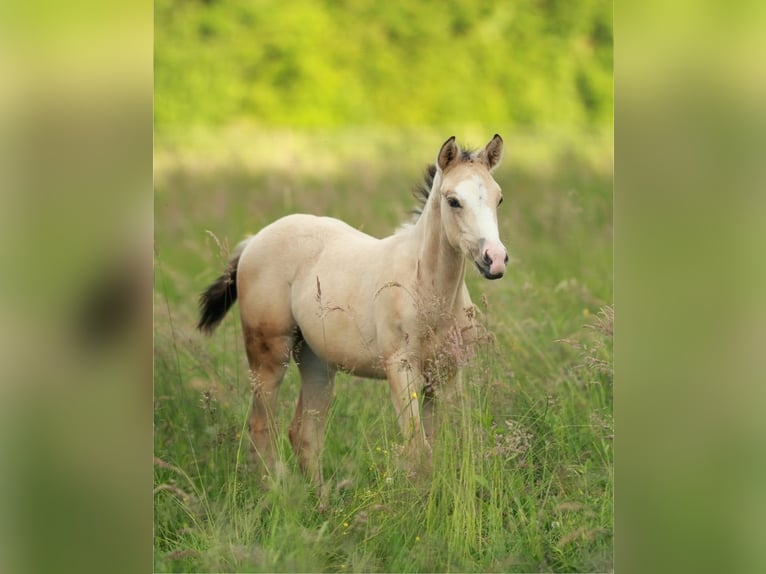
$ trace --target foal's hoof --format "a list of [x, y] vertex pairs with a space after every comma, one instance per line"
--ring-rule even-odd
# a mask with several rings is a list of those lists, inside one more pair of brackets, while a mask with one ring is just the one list
[[432, 466], [432, 448], [426, 440], [418, 443], [411, 443], [400, 451], [398, 459], [398, 467], [405, 473], [408, 478], [413, 478], [417, 476], [429, 476]]
[[330, 508], [330, 504], [329, 500], [330, 496], [331, 486], [330, 482], [326, 482], [318, 487], [318, 499], [317, 511], [323, 514], [329, 512]]
[[266, 489], [271, 489], [284, 483], [288, 475], [288, 471], [286, 465], [281, 460], [270, 465], [270, 468], [265, 468], [260, 464], [256, 471], [260, 479], [262, 486]]

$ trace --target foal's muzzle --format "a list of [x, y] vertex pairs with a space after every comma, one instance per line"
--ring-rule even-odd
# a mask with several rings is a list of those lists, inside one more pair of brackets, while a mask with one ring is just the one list
[[507, 252], [502, 244], [498, 241], [486, 241], [482, 242], [481, 257], [481, 261], [475, 261], [476, 266], [485, 278], [493, 280], [501, 278], [504, 274], [506, 269], [506, 265], [509, 259]]

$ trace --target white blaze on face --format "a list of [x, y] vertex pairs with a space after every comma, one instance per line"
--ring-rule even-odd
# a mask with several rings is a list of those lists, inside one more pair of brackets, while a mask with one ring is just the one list
[[455, 194], [463, 207], [463, 224], [473, 229], [467, 230], [480, 244], [476, 250], [483, 259], [491, 261], [488, 272], [492, 275], [499, 275], [505, 273], [507, 252], [499, 237], [496, 208], [499, 198], [492, 197], [483, 180], [475, 175], [468, 179], [461, 181], [455, 188]]

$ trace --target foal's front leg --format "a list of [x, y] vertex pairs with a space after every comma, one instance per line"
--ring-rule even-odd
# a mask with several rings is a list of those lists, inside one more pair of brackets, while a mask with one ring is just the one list
[[435, 443], [439, 425], [445, 410], [455, 405], [456, 397], [460, 390], [461, 373], [458, 369], [445, 373], [430, 372], [426, 374], [423, 392], [422, 415], [423, 425], [426, 438], [431, 445]]
[[398, 422], [408, 451], [425, 452], [430, 450], [421, 419], [419, 404], [419, 398], [423, 388], [424, 379], [419, 367], [409, 359], [401, 355], [398, 355], [389, 359], [386, 370], [390, 387], [391, 397], [397, 416]]

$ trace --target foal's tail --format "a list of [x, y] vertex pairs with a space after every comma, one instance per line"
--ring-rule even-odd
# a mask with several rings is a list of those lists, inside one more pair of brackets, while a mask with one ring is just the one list
[[250, 239], [249, 237], [237, 245], [222, 275], [217, 278], [200, 296], [199, 300], [200, 308], [200, 317], [197, 328], [207, 334], [211, 334], [222, 320], [229, 309], [237, 299], [237, 290], [236, 283], [237, 269], [240, 257]]

